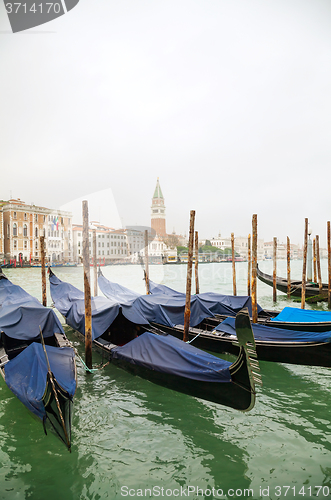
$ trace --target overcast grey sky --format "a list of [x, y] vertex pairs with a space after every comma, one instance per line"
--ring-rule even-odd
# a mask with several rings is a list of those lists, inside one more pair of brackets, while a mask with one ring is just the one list
[[258, 213], [258, 235], [267, 241], [276, 236], [283, 242], [288, 235], [293, 243], [302, 243], [305, 217], [309, 217], [313, 234], [320, 234], [321, 244], [325, 246], [326, 222], [331, 219], [330, 195], [331, 133], [331, 1], [322, 0], [80, 0], [79, 4], [67, 14], [49, 23], [25, 32], [12, 34], [4, 6], [0, 3], [0, 118], [1, 198], [18, 197], [30, 203], [57, 208], [73, 199], [105, 189], [112, 191], [122, 225], [149, 225], [151, 200], [158, 176], [166, 203], [168, 232], [187, 233], [190, 209], [196, 209], [196, 227], [201, 237], [229, 236], [231, 232], [243, 236], [251, 232], [252, 214]]

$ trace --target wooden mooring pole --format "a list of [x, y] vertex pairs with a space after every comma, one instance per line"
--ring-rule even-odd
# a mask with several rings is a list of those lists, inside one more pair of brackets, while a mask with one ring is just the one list
[[291, 255], [290, 239], [291, 238], [287, 237], [287, 297], [290, 298], [291, 296], [291, 263], [290, 265]]
[[316, 238], [313, 238], [313, 265], [314, 279], [314, 283], [317, 283], [317, 267], [316, 250]]
[[235, 257], [234, 238], [234, 233], [231, 233], [231, 240], [232, 258], [232, 265], [233, 283], [233, 295], [235, 296], [237, 295], [236, 288], [236, 276], [235, 261]]
[[191, 291], [192, 268], [193, 254], [194, 227], [195, 211], [191, 209], [190, 214], [189, 241], [188, 248], [188, 255], [187, 274], [186, 293], [186, 297], [184, 317], [184, 322], [183, 341], [187, 342], [189, 338], [188, 334], [190, 321], [190, 313]]
[[319, 290], [321, 293], [322, 289], [322, 283], [321, 272], [320, 259], [319, 240], [319, 235], [316, 235], [316, 255], [317, 267], [317, 271], [319, 287]]
[[328, 259], [328, 308], [331, 309], [331, 238], [330, 221], [327, 221], [327, 239]]
[[249, 233], [248, 238], [248, 251], [247, 258], [248, 262], [247, 271], [247, 295], [250, 296], [251, 294], [251, 236]]
[[41, 262], [42, 284], [42, 302], [43, 306], [47, 306], [46, 282], [46, 277], [45, 256], [45, 238], [46, 237], [42, 236], [40, 238], [40, 242]]
[[148, 230], [145, 230], [144, 237], [145, 235], [145, 278], [146, 290], [146, 294], [148, 294], [150, 293], [149, 284], [149, 263], [148, 244]]
[[277, 239], [275, 236], [273, 239], [273, 302], [275, 303], [277, 300]]
[[198, 270], [199, 252], [198, 233], [198, 231], [195, 231], [195, 278], [196, 290], [196, 294], [199, 294], [199, 281]]
[[307, 256], [308, 236], [308, 218], [305, 218], [305, 228], [304, 239], [303, 260], [303, 269], [302, 278], [301, 299], [301, 309], [305, 309], [305, 300], [306, 282], [307, 262]]
[[84, 291], [85, 313], [85, 362], [88, 368], [92, 370], [92, 317], [91, 300], [90, 277], [90, 265], [89, 242], [89, 224], [88, 201], [84, 200], [82, 203], [83, 219], [83, 257], [84, 279]]
[[98, 294], [98, 290], [97, 271], [97, 248], [96, 235], [96, 231], [94, 228], [93, 233], [93, 265], [94, 285], [94, 296], [97, 296]]
[[252, 284], [251, 282], [252, 290], [252, 319], [253, 323], [257, 323], [257, 282], [256, 284], [257, 276], [257, 214], [254, 214], [252, 218]]

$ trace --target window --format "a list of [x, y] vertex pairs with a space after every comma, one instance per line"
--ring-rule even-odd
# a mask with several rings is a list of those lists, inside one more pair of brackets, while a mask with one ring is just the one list
[[27, 230], [27, 226], [25, 223], [23, 226], [23, 236], [26, 237], [28, 236]]
[[24, 220], [27, 220], [27, 213], [24, 213]]
[[35, 222], [38, 222], [38, 214], [35, 214]]
[[13, 218], [16, 219], [17, 217], [17, 213], [15, 212], [13, 212]]
[[13, 236], [17, 236], [17, 225], [15, 222], [13, 225]]
[[16, 251], [17, 247], [17, 240], [13, 240], [13, 247]]
[[35, 237], [38, 238], [38, 229], [39, 228], [35, 227]]
[[24, 241], [24, 248], [26, 251], [27, 247], [27, 241]]

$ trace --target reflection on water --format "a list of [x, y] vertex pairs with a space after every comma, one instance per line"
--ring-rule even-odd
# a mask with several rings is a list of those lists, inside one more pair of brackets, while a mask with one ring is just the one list
[[[253, 488], [255, 498], [260, 498], [259, 488], [269, 484], [271, 490], [277, 485], [321, 485], [331, 487], [330, 468], [331, 435], [329, 403], [331, 384], [331, 369], [260, 362], [264, 386], [258, 390], [256, 407], [250, 412], [242, 413], [171, 391], [129, 374], [109, 364], [93, 375], [86, 373], [78, 362], [78, 387], [75, 399], [72, 454], [68, 453], [60, 441], [50, 433], [45, 436], [40, 422], [34, 418], [12, 394], [1, 380], [0, 387], [0, 499], [6, 499], [121, 499], [121, 487], [150, 488], [155, 485], [166, 488], [186, 487], [192, 485], [202, 488]], [[204, 264], [200, 269], [200, 283], [202, 291], [212, 290], [223, 293], [232, 293], [231, 265], [221, 268], [222, 264]], [[144, 294], [143, 274], [140, 266], [111, 266], [103, 268], [104, 276]], [[151, 278], [179, 290], [185, 291], [185, 266], [151, 266]], [[7, 277], [41, 299], [41, 269], [6, 270]], [[83, 289], [83, 268], [59, 269], [55, 270], [60, 279], [66, 280]], [[258, 283], [259, 302], [264, 308], [272, 306], [272, 288]], [[242, 271], [238, 273], [238, 294], [246, 294], [245, 263], [239, 263]], [[84, 358], [84, 346], [77, 341], [70, 328], [66, 328], [69, 337]], [[289, 303], [286, 299], [279, 299], [275, 307], [280, 308]], [[94, 352], [93, 360], [96, 365], [102, 362], [101, 356]], [[268, 497], [277, 499], [273, 489]]]

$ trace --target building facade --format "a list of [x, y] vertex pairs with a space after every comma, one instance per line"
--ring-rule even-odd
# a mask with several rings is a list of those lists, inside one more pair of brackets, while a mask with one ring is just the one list
[[[127, 259], [128, 254], [127, 239], [126, 231], [121, 229], [117, 230], [100, 224], [96, 222], [91, 222], [89, 229], [89, 252], [92, 263], [93, 255], [93, 235], [95, 230], [96, 236], [96, 256], [99, 263], [110, 263]], [[74, 224], [73, 227], [73, 247], [76, 262], [82, 262], [83, 256], [83, 226]]]
[[45, 244], [46, 260], [49, 262], [73, 262], [72, 229], [71, 213], [27, 204], [19, 199], [12, 199], [7, 202], [4, 202], [0, 208], [1, 214], [1, 226], [3, 238], [3, 258], [8, 261], [13, 260], [17, 262], [40, 262], [41, 258], [40, 247], [40, 237], [45, 236]]

